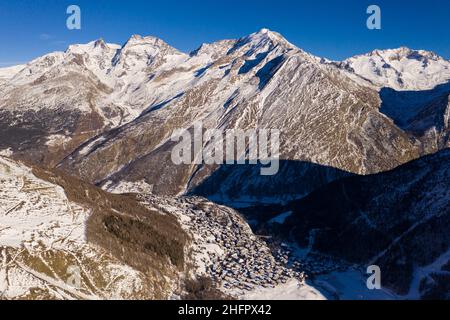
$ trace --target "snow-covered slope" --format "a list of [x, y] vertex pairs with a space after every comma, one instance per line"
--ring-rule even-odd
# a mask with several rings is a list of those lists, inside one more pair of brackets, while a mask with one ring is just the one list
[[[236, 166], [228, 173], [229, 168], [219, 168], [220, 184], [213, 182], [205, 187], [209, 193], [202, 195], [221, 194], [233, 198], [250, 196], [257, 200], [267, 197], [278, 197], [280, 192], [288, 197], [298, 197], [346, 172], [371, 173], [386, 170], [419, 156], [419, 144], [378, 110], [381, 103], [377, 90], [357, 82], [345, 71], [295, 47], [277, 33], [265, 29], [234, 41], [224, 41], [202, 46], [170, 72], [157, 74], [147, 82], [154, 88], [152, 99], [161, 92], [171, 92], [171, 96], [162, 103], [151, 101], [146, 111], [136, 120], [91, 141], [62, 162], [61, 167], [93, 182], [107, 184], [109, 188], [123, 181], [143, 181], [152, 186], [154, 192], [164, 194], [177, 194], [192, 190], [203, 183], [217, 168], [209, 166], [175, 166], [170, 159], [171, 142], [170, 137], [175, 129], [191, 128], [196, 121], [202, 121], [205, 128], [239, 129], [279, 129], [281, 133], [281, 158], [285, 163], [279, 175], [273, 179], [262, 181], [257, 167]], [[303, 190], [294, 190], [291, 180], [301, 176], [305, 182]], [[326, 167], [320, 179], [315, 178], [317, 166]]]
[[0, 84], [2, 80], [3, 81], [9, 80], [12, 78], [23, 69], [25, 68], [25, 65], [18, 65], [16, 66], [8, 67], [4, 68], [0, 68]]
[[94, 214], [94, 208], [70, 200], [62, 186], [38, 178], [31, 169], [21, 164], [0, 156], [0, 298], [14, 299], [96, 299], [157, 298], [168, 297], [172, 290], [170, 281], [166, 288], [157, 284], [176, 276], [170, 273], [170, 265], [161, 271], [167, 278], [153, 279], [151, 274], [134, 268], [114, 256], [112, 251], [88, 241], [88, 221]]
[[450, 81], [450, 61], [443, 58], [432, 52], [421, 50], [413, 50], [402, 46], [401, 48], [388, 50], [376, 50], [367, 54], [353, 57], [339, 63], [340, 66], [371, 82], [378, 87], [386, 87], [398, 90], [427, 90], [432, 89], [436, 86]]
[[[173, 96], [173, 83], [168, 83], [160, 89], [158, 85], [150, 86], [147, 82], [158, 73], [170, 70], [182, 60], [188, 57], [156, 38], [133, 36], [124, 46], [105, 43], [102, 39], [85, 44], [71, 46], [64, 52], [55, 52], [36, 59], [25, 65], [0, 70], [0, 128], [1, 132], [0, 149], [12, 148], [17, 157], [47, 165], [54, 165], [86, 140], [106, 130], [110, 129], [134, 119], [152, 103], [160, 103]], [[51, 147], [46, 143], [52, 140]], [[57, 135], [59, 139], [51, 139]]]
[[380, 111], [392, 119], [404, 130], [412, 134], [421, 141], [422, 147], [425, 153], [432, 153], [443, 148], [450, 146], [448, 112], [448, 99], [450, 95], [450, 62], [434, 53], [423, 50], [414, 50], [403, 47], [398, 49], [386, 50], [376, 50], [365, 55], [356, 56], [336, 64], [348, 72], [358, 82], [372, 86], [379, 90], [382, 102]]
[[[182, 281], [189, 277], [196, 278], [204, 276], [211, 278], [215, 287], [228, 296], [246, 298], [263, 298], [278, 295], [280, 290], [289, 290], [284, 297], [294, 299], [324, 299], [319, 292], [305, 284], [305, 275], [300, 271], [291, 269], [281, 261], [276, 261], [266, 243], [254, 234], [248, 225], [236, 211], [215, 204], [200, 198], [164, 198], [148, 195], [140, 195], [142, 207], [133, 206], [127, 196], [107, 194], [81, 182], [75, 187], [75, 180], [36, 168], [32, 169], [0, 155], [0, 298], [15, 299], [159, 299], [183, 294]], [[186, 255], [183, 272], [174, 268], [162, 254], [166, 255], [177, 244], [170, 241], [181, 239], [184, 232], [191, 238], [182, 250]], [[165, 234], [163, 224], [167, 224], [171, 235]], [[184, 229], [177, 230], [176, 219]], [[158, 212], [157, 216], [148, 216], [149, 212]], [[151, 239], [152, 234], [157, 235], [155, 244]], [[88, 203], [90, 198], [95, 199], [95, 205]], [[138, 220], [127, 220], [136, 215]], [[151, 221], [151, 227], [146, 226], [147, 221]]]
[[[426, 89], [448, 80], [448, 61], [428, 52], [405, 49], [375, 52], [336, 64], [309, 54], [291, 44], [278, 33], [264, 29], [239, 39], [206, 44], [189, 54], [182, 53], [155, 37], [132, 36], [123, 46], [108, 44], [101, 40], [82, 45], [71, 45], [66, 52], [53, 53], [35, 60], [0, 87], [0, 150], [10, 149], [14, 156], [40, 164], [60, 167], [89, 181], [106, 185], [112, 190], [120, 184], [134, 182], [151, 186], [154, 192], [164, 194], [180, 194], [201, 187], [216, 170], [223, 181], [207, 185], [208, 196], [249, 197], [259, 200], [283, 193], [289, 198], [302, 196], [315, 188], [348, 172], [365, 174], [388, 170], [408, 161], [448, 146], [447, 108], [442, 106], [447, 90], [435, 96], [436, 100], [425, 99], [413, 107], [410, 102], [414, 97], [402, 97], [396, 90]], [[281, 130], [281, 158], [285, 163], [276, 181], [261, 181], [256, 167], [220, 168], [208, 166], [175, 166], [170, 160], [170, 137], [174, 130], [191, 128], [196, 121], [202, 121], [205, 128], [276, 129]], [[299, 189], [291, 188], [294, 177], [301, 177], [306, 183]], [[320, 179], [316, 179], [317, 166], [323, 169]], [[240, 179], [251, 176], [251, 184]], [[393, 92], [381, 89], [387, 85]]]
[[[156, 37], [133, 36], [122, 46], [107, 43], [102, 40], [71, 46], [64, 52], [54, 52], [22, 66], [0, 70], [0, 154], [59, 169], [114, 192], [149, 192], [165, 195], [196, 194], [231, 206], [263, 202], [280, 203], [304, 197], [332, 181], [349, 175], [379, 173], [450, 146], [449, 62], [433, 53], [406, 49], [378, 51], [337, 63], [318, 58], [294, 46], [276, 32], [264, 29], [239, 39], [205, 44], [189, 54], [182, 53]], [[2, 158], [1, 195], [0, 234], [1, 248], [0, 291], [11, 297], [163, 297], [174, 292], [173, 284], [184, 261], [186, 239], [176, 218], [193, 237], [193, 256], [198, 265], [195, 273], [206, 274], [214, 279], [224, 279], [224, 293], [242, 297], [272, 297], [282, 291], [291, 297], [322, 297], [315, 290], [288, 279], [298, 277], [303, 270], [292, 271], [276, 261], [267, 247], [239, 218], [235, 211], [198, 198], [187, 200], [146, 197], [150, 212], [141, 206], [132, 195], [111, 195], [89, 184], [40, 170], [40, 176], [16, 162]], [[203, 165], [175, 165], [171, 160], [172, 143], [170, 138], [175, 129], [191, 129], [200, 120], [206, 129], [279, 129], [281, 134], [280, 171], [275, 177], [260, 176], [260, 166], [246, 165], [213, 166]], [[90, 266], [83, 271], [90, 282], [82, 290], [74, 291], [63, 284], [66, 271], [60, 264], [60, 254], [66, 259], [68, 254], [82, 260], [75, 266]], [[417, 207], [440, 211], [443, 199], [434, 199]], [[409, 197], [423, 181], [420, 174], [400, 197]], [[258, 280], [246, 275], [250, 268], [269, 272], [270, 276]], [[356, 218], [358, 227], [372, 229], [368, 214]], [[242, 283], [237, 283], [223, 270], [246, 273]], [[365, 186], [362, 190], [386, 191], [382, 174], [373, 188]], [[117, 274], [132, 280], [133, 284], [117, 282], [117, 287], [108, 284]], [[414, 270], [434, 270], [442, 264], [431, 260]], [[237, 253], [238, 234], [250, 251]], [[288, 208], [278, 213], [293, 212], [283, 220], [284, 225], [296, 217], [295, 211]], [[390, 196], [382, 193], [382, 203], [396, 203]], [[93, 271], [102, 268], [112, 271], [100, 277]], [[236, 262], [235, 254], [241, 255], [252, 263]], [[265, 253], [258, 257], [255, 244]], [[390, 182], [396, 186], [395, 178], [404, 179], [401, 173]], [[382, 222], [392, 218], [393, 208]], [[266, 280], [281, 280], [274, 286]], [[19, 283], [19, 292], [10, 284]], [[207, 140], [204, 147], [211, 148], [212, 144]], [[31, 180], [31, 190], [24, 187]], [[448, 173], [439, 169], [443, 178]], [[354, 204], [353, 198], [343, 198]], [[425, 175], [432, 173], [418, 170]]]
[[[69, 202], [62, 188], [38, 179], [34, 177], [30, 170], [4, 158], [0, 158], [2, 179], [1, 200], [2, 213], [1, 222], [3, 226], [0, 240], [1, 244], [19, 248], [23, 245], [32, 247], [41, 245], [50, 246], [55, 241], [55, 249], [60, 246], [73, 244], [78, 246], [85, 241], [83, 223], [90, 212], [76, 204]], [[38, 224], [41, 232], [36, 232]], [[70, 217], [69, 212], [73, 212], [73, 218]]]

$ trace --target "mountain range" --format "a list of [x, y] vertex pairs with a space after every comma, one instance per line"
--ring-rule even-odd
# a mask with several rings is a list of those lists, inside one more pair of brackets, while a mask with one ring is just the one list
[[[407, 295], [414, 281], [414, 271], [446, 258], [450, 242], [443, 228], [433, 241], [438, 226], [444, 227], [449, 216], [448, 148], [450, 144], [450, 62], [432, 52], [406, 48], [378, 50], [341, 61], [332, 61], [312, 55], [295, 46], [278, 33], [264, 29], [236, 40], [225, 40], [203, 45], [191, 53], [182, 53], [159, 38], [134, 35], [123, 45], [110, 44], [101, 39], [87, 44], [72, 45], [64, 52], [54, 52], [20, 66], [0, 69], [0, 154], [32, 167], [74, 177], [93, 187], [112, 193], [152, 194], [157, 202], [167, 198], [200, 197], [237, 210], [256, 227], [271, 230], [270, 234], [301, 247], [312, 245], [306, 240], [315, 229], [320, 234], [310, 249], [319, 254], [362, 265], [372, 261], [384, 266], [393, 277], [404, 271], [395, 262], [403, 260], [408, 269], [401, 279], [387, 278], [386, 287], [400, 297]], [[280, 129], [280, 170], [276, 176], [261, 176], [259, 165], [176, 165], [170, 160], [174, 144], [170, 136], [177, 129], [191, 130], [200, 121], [206, 129]], [[437, 286], [426, 282], [413, 297], [444, 296], [448, 284], [447, 273], [442, 274], [433, 269], [429, 278], [444, 276]], [[293, 214], [274, 229], [266, 222], [283, 211]], [[418, 246], [422, 251], [435, 250], [430, 255], [414, 254]], [[204, 148], [211, 147], [211, 141], [205, 141]], [[122, 223], [133, 229], [134, 223]]]

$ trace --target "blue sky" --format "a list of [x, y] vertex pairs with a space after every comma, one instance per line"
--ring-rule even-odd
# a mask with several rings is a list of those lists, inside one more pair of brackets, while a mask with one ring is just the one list
[[[28, 61], [36, 57], [52, 51], [63, 50], [71, 43], [82, 43], [101, 38], [109, 42], [124, 43], [132, 34], [153, 35], [161, 38], [173, 46], [183, 51], [191, 51], [202, 43], [228, 38], [237, 38], [251, 33], [265, 27], [283, 34], [288, 40], [307, 51], [320, 56], [338, 60], [379, 48], [391, 48], [403, 46], [434, 51], [450, 60], [450, 0], [370, 0], [237, 0], [167, 0], [163, 1], [147, 0], [70, 0], [0, 0], [0, 66], [11, 65]], [[66, 28], [66, 8], [73, 3], [80, 6], [82, 14], [82, 30], [71, 31]], [[369, 4], [378, 4], [382, 11], [382, 30], [367, 30], [366, 25], [367, 16], [366, 11]]]

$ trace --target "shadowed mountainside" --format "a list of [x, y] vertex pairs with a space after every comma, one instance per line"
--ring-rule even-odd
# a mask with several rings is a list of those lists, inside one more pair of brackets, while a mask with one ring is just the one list
[[218, 202], [230, 205], [250, 203], [277, 203], [289, 201], [307, 196], [313, 190], [315, 190], [334, 180], [344, 177], [349, 176], [354, 174], [338, 169], [304, 161], [297, 161], [281, 160], [279, 164], [279, 172], [273, 176], [264, 176], [260, 174], [261, 165], [226, 165], [218, 166], [211, 176], [207, 177], [205, 180], [197, 179], [195, 175], [189, 187], [189, 194], [202, 196]]
[[[316, 252], [341, 258], [353, 263], [365, 265], [375, 264], [380, 266], [383, 274], [383, 285], [399, 294], [420, 297], [449, 298], [447, 286], [450, 280], [444, 266], [450, 262], [450, 175], [450, 150], [446, 149], [440, 152], [406, 164], [388, 172], [366, 176], [352, 176], [335, 181], [318, 189], [305, 198], [293, 201], [283, 206], [266, 206], [246, 208], [239, 210], [250, 219], [258, 219], [258, 213], [265, 212], [260, 221], [260, 227], [267, 228], [268, 232], [294, 241], [301, 247], [308, 247]], [[269, 220], [285, 212], [291, 213], [282, 224], [271, 224]]]
[[390, 88], [384, 88], [380, 90], [380, 97], [382, 101], [380, 112], [384, 113], [396, 123], [402, 129], [410, 133], [421, 142], [422, 149], [424, 154], [433, 153], [437, 151], [450, 146], [450, 81], [429, 90], [419, 91], [400, 91]]

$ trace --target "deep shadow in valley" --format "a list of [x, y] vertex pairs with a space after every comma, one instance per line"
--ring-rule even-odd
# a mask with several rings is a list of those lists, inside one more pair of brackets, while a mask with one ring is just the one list
[[[280, 165], [280, 173], [272, 177], [257, 176], [258, 167], [242, 166], [223, 166], [191, 192], [234, 208], [247, 218], [256, 233], [270, 236], [281, 241], [290, 241], [303, 248], [309, 247], [313, 252], [342, 259], [353, 264], [364, 265], [377, 264], [383, 272], [383, 286], [401, 295], [407, 295], [415, 281], [422, 298], [449, 298], [450, 277], [444, 272], [445, 264], [450, 264], [449, 248], [450, 240], [450, 150], [446, 149], [436, 154], [413, 161], [388, 172], [366, 176], [352, 175], [333, 168], [299, 161], [283, 161]], [[444, 264], [434, 266], [435, 270], [421, 278], [415, 279], [415, 270], [435, 264], [437, 260]], [[290, 201], [279, 197], [285, 193], [298, 195], [298, 199]], [[243, 187], [243, 180], [253, 179], [249, 187]], [[276, 221], [282, 214], [284, 219]], [[272, 204], [263, 202], [270, 199]], [[241, 199], [248, 199], [248, 204]]]
[[[227, 165], [227, 164], [221, 165], [216, 168], [200, 168], [195, 174], [189, 187], [189, 195], [195, 195], [202, 196], [214, 201], [233, 206], [240, 204], [242, 205], [268, 203], [286, 203], [295, 199], [302, 198], [314, 190], [330, 182], [343, 177], [350, 176], [354, 174], [329, 166], [321, 165], [306, 161], [280, 160], [278, 173], [271, 176], [267, 176], [261, 175], [262, 164]], [[202, 177], [202, 170], [213, 172], [204, 179], [196, 179], [197, 176]], [[196, 183], [197, 180], [201, 182]]]
[[385, 115], [394, 120], [395, 124], [404, 130], [409, 131], [415, 131], [416, 134], [422, 134], [437, 124], [441, 130], [444, 125], [445, 110], [449, 104], [450, 86], [450, 80], [449, 82], [441, 84], [430, 90], [411, 91], [398, 91], [394, 89], [386, 87], [380, 90], [380, 98], [382, 102], [380, 110]]

